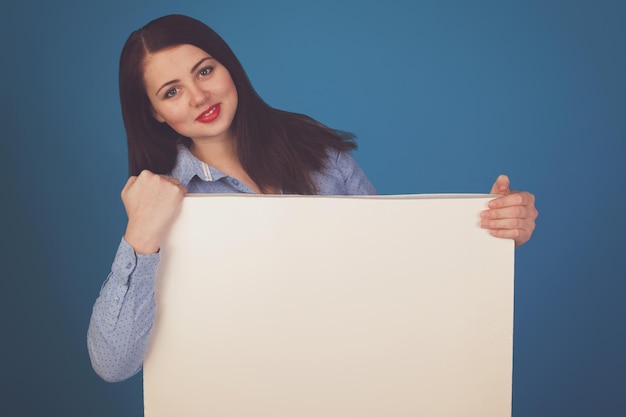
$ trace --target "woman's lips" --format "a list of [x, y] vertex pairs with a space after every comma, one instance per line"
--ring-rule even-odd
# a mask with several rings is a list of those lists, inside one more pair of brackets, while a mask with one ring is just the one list
[[211, 122], [217, 118], [219, 114], [220, 110], [220, 103], [213, 105], [199, 115], [196, 119], [199, 122], [203, 123], [207, 123]]

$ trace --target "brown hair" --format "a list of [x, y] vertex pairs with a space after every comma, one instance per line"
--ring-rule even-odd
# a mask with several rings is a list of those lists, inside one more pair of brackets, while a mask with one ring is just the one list
[[278, 187], [287, 193], [314, 194], [316, 190], [310, 174], [323, 168], [328, 148], [346, 151], [355, 149], [354, 135], [329, 128], [305, 115], [278, 110], [267, 105], [254, 90], [241, 64], [225, 41], [213, 30], [198, 20], [182, 15], [167, 15], [154, 20], [130, 35], [123, 48], [120, 59], [119, 84], [122, 113], [127, 136], [130, 175], [136, 175], [144, 169], [167, 175], [172, 169], [176, 160], [176, 147], [179, 142], [190, 143], [189, 138], [183, 138], [166, 124], [156, 121], [153, 117], [143, 81], [143, 66], [146, 55], [177, 45], [188, 44], [198, 47], [212, 56], [228, 70], [238, 93], [238, 106], [231, 127], [234, 134], [239, 160], [245, 170], [255, 183], [264, 191], [271, 187]]

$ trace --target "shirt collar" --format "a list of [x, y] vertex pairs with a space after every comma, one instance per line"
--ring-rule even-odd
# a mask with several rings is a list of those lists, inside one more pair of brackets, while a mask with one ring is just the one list
[[195, 176], [199, 177], [202, 181], [216, 181], [225, 176], [225, 174], [203, 162], [196, 158], [184, 144], [177, 144], [177, 154], [176, 163], [171, 173], [171, 176], [178, 179], [182, 185], [187, 186]]

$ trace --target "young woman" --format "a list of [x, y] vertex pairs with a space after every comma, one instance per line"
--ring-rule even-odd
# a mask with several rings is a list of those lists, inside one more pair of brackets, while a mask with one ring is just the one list
[[[375, 189], [348, 152], [356, 148], [352, 135], [331, 129], [304, 115], [277, 110], [267, 105], [255, 92], [240, 63], [226, 43], [211, 29], [197, 20], [181, 15], [170, 15], [156, 19], [130, 35], [121, 53], [119, 79], [122, 110], [127, 136], [131, 176], [121, 193], [128, 218], [126, 232], [120, 243], [109, 275], [95, 303], [88, 332], [88, 346], [93, 368], [106, 381], [119, 381], [129, 378], [140, 370], [149, 339], [155, 308], [154, 291], [160, 243], [176, 216], [186, 193], [275, 193], [345, 195], [376, 194]], [[508, 177], [500, 175], [490, 192], [504, 195], [490, 202], [490, 209], [482, 213], [482, 226], [496, 236], [515, 239], [516, 245], [525, 243], [533, 232], [537, 215], [531, 193], [510, 191]]]

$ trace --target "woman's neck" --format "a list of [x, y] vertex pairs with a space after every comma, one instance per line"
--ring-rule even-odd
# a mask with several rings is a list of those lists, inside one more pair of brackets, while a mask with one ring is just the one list
[[[208, 141], [193, 140], [189, 150], [196, 158], [217, 169], [225, 174], [242, 182], [256, 193], [261, 193], [261, 189], [251, 178], [240, 163], [237, 153], [236, 144], [234, 140], [230, 139], [217, 139]], [[278, 190], [267, 190], [271, 193], [278, 193]]]
[[190, 150], [193, 155], [200, 160], [226, 173], [226, 167], [234, 165], [240, 165], [237, 153], [235, 141], [231, 139], [219, 138], [221, 139], [207, 140], [192, 140]]

